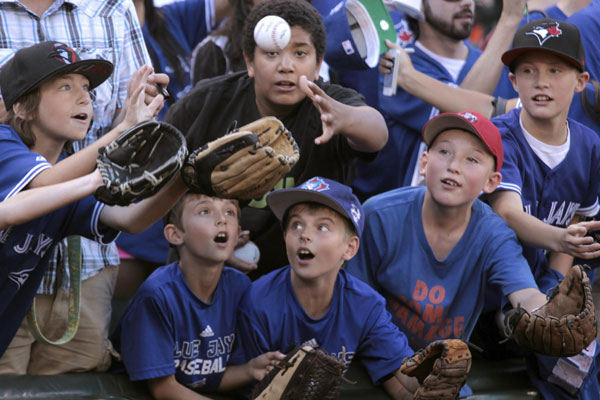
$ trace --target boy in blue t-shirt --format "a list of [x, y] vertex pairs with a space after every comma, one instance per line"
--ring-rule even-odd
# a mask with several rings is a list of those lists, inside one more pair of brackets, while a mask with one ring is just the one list
[[176, 249], [180, 260], [159, 268], [141, 285], [124, 314], [113, 336], [113, 342], [121, 355], [131, 381], [146, 380], [154, 398], [206, 398], [196, 393], [230, 389], [249, 383], [252, 379], [261, 380], [272, 364], [285, 356], [278, 352], [271, 352], [255, 358], [245, 365], [226, 367], [235, 341], [236, 314], [240, 299], [250, 284], [249, 278], [233, 268], [224, 267], [224, 263], [233, 253], [239, 234], [239, 207], [237, 201], [217, 198], [189, 192], [180, 200], [165, 218], [164, 235]]
[[[598, 191], [600, 184], [600, 139], [595, 132], [567, 117], [573, 95], [585, 88], [589, 75], [584, 69], [584, 52], [579, 30], [572, 24], [551, 19], [541, 19], [525, 25], [515, 33], [512, 49], [503, 54], [502, 60], [511, 72], [509, 77], [524, 106], [492, 120], [501, 132], [505, 153], [505, 161], [502, 171], [503, 181], [489, 198], [491, 206], [515, 231], [523, 246], [523, 251], [540, 289], [544, 292], [556, 285], [573, 264], [573, 257], [588, 259], [600, 256], [600, 244], [585, 235], [588, 231], [600, 228], [600, 221], [580, 222], [582, 218], [596, 215], [600, 209], [598, 201]], [[595, 340], [587, 349], [575, 358], [550, 358], [540, 356], [529, 360], [531, 368], [535, 372], [530, 375], [545, 398], [598, 398], [600, 390], [596, 376], [600, 354], [600, 347]]]
[[232, 362], [239, 363], [270, 350], [285, 350], [296, 345], [306, 345], [319, 348], [339, 358], [348, 366], [354, 358], [361, 360], [373, 381], [381, 384], [395, 398], [412, 395], [418, 387], [416, 380], [399, 372], [402, 360], [413, 353], [404, 335], [391, 321], [391, 316], [385, 309], [385, 300], [371, 288], [343, 270], [342, 266], [356, 254], [363, 225], [363, 213], [360, 203], [349, 187], [329, 179], [313, 177], [296, 188], [278, 190], [268, 195], [267, 203], [284, 227], [284, 239], [290, 265], [274, 271], [254, 281], [240, 303], [238, 327], [240, 350], [233, 353]]
[[[445, 113], [431, 119], [424, 127], [422, 136], [427, 148], [420, 161], [420, 172], [425, 178], [426, 187], [399, 188], [373, 197], [365, 202], [365, 228], [362, 245], [357, 255], [348, 265], [348, 271], [371, 285], [385, 297], [394, 322], [407, 336], [412, 348], [422, 347], [435, 340], [454, 338], [469, 338], [484, 304], [485, 293], [492, 283], [499, 285], [512, 304], [531, 310], [545, 303], [547, 299], [537, 288], [513, 231], [485, 204], [476, 198], [481, 192], [491, 193], [501, 181], [500, 171], [503, 161], [503, 150], [499, 131], [489, 120], [478, 113], [471, 111], [457, 114]], [[465, 387], [460, 395], [469, 395], [471, 390]]]

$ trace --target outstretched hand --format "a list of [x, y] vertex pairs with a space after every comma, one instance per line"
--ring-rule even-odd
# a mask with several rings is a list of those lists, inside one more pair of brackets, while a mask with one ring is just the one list
[[561, 252], [567, 253], [575, 257], [578, 257], [584, 259], [590, 259], [600, 257], [600, 243], [596, 242], [592, 236], [586, 236], [587, 232], [600, 229], [600, 221], [587, 221], [569, 225], [565, 230], [561, 239]]
[[128, 95], [125, 119], [124, 120], [128, 127], [136, 125], [138, 123], [155, 118], [162, 107], [164, 102], [164, 97], [160, 94], [156, 95], [149, 103], [146, 103], [146, 88], [148, 85], [148, 80], [153, 71], [152, 67], [144, 65], [133, 74], [128, 86]]
[[317, 85], [314, 82], [310, 81], [304, 75], [300, 77], [300, 89], [310, 98], [314, 105], [319, 111], [321, 115], [322, 127], [323, 134], [315, 139], [315, 144], [319, 145], [328, 142], [334, 135], [338, 133], [341, 127], [342, 116], [339, 107], [340, 103], [330, 97]]

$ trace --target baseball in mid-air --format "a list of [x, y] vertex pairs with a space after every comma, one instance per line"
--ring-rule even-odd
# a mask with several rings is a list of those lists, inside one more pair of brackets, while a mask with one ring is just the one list
[[256, 25], [254, 29], [254, 39], [257, 45], [265, 51], [270, 52], [281, 51], [286, 47], [290, 39], [291, 31], [289, 24], [281, 17], [273, 15], [269, 15], [262, 18]]

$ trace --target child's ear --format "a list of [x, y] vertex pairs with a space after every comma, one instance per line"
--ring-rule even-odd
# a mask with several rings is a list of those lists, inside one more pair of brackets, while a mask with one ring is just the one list
[[15, 115], [20, 119], [25, 121], [26, 120], [32, 120], [33, 116], [29, 114], [25, 113], [21, 104], [22, 103], [17, 102], [12, 105], [12, 109]]
[[514, 73], [510, 72], [509, 72], [508, 76], [511, 83], [512, 83], [513, 88], [517, 93], [518, 91], [518, 86], [516, 81], [516, 77]]
[[501, 182], [502, 178], [501, 173], [495, 171], [491, 173], [483, 187], [482, 191], [487, 194], [494, 192], [495, 190]]
[[346, 249], [343, 255], [343, 260], [348, 261], [353, 258], [356, 254], [358, 250], [359, 246], [359, 241], [360, 243], [358, 236], [354, 235], [348, 240], [348, 241]]
[[252, 78], [254, 77], [254, 68], [253, 61], [251, 61], [245, 51], [243, 51], [243, 55], [245, 63], [247, 68], [247, 72], [249, 77]]
[[419, 161], [419, 174], [423, 176], [426, 176], [426, 171], [428, 152], [430, 150], [427, 150], [421, 154]]
[[183, 244], [183, 238], [181, 233], [183, 233], [173, 224], [168, 224], [164, 227], [163, 232], [165, 237], [169, 243], [175, 246], [179, 246]]
[[584, 90], [590, 78], [590, 76], [588, 72], [577, 73], [577, 82], [575, 88], [575, 92], [580, 92]]

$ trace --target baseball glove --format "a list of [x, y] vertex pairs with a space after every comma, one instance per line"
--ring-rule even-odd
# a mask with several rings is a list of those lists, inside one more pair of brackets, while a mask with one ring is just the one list
[[259, 198], [270, 191], [279, 180], [290, 171], [299, 158], [299, 148], [291, 134], [279, 120], [273, 117], [264, 117], [240, 128], [195, 150], [188, 158], [182, 170], [182, 176], [191, 191], [217, 197], [244, 200]]
[[325, 351], [306, 346], [296, 348], [287, 354], [285, 358], [265, 376], [254, 389], [251, 399], [272, 400], [280, 399], [285, 400], [329, 400], [337, 399], [345, 369], [344, 363], [336, 358], [328, 355]]
[[414, 399], [454, 399], [458, 397], [461, 388], [464, 384], [471, 367], [471, 354], [465, 342], [457, 339], [449, 339], [435, 341], [404, 360], [399, 370], [406, 375], [417, 378], [420, 386], [414, 394]]
[[187, 155], [186, 141], [182, 134], [173, 126], [164, 122], [147, 121], [136, 125], [124, 132], [116, 139], [108, 145], [100, 149], [97, 161], [97, 166], [103, 178], [103, 185], [99, 186], [95, 193], [96, 199], [109, 205], [125, 206], [154, 195], [181, 169]]
[[550, 356], [565, 357], [573, 356], [581, 352], [585, 348], [596, 338], [597, 330], [594, 305], [592, 299], [590, 281], [585, 272], [587, 266], [576, 265], [572, 267], [563, 280], [555, 287], [551, 291], [546, 304], [531, 312], [526, 311], [520, 306], [508, 312], [504, 320], [505, 333], [508, 338], [512, 338], [519, 344], [533, 351]]

